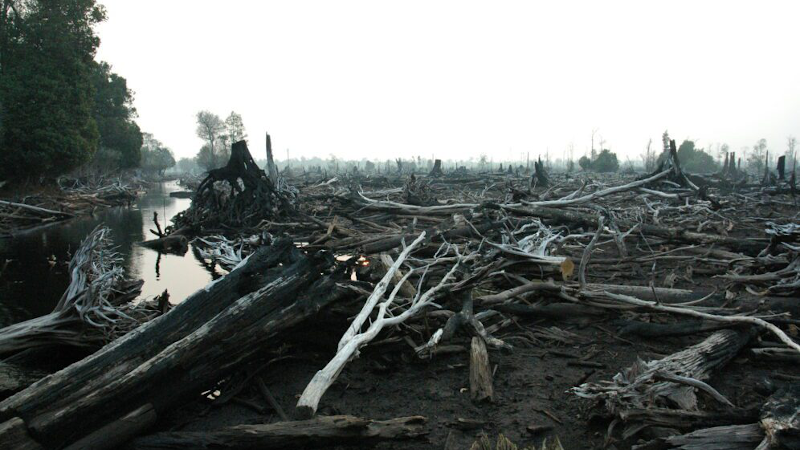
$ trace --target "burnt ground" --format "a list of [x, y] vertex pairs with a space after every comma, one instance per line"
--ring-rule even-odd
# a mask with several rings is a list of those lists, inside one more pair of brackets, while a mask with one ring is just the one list
[[[366, 347], [360, 358], [347, 365], [337, 381], [322, 399], [319, 415], [347, 414], [375, 419], [422, 415], [428, 418], [428, 434], [422, 440], [382, 442], [376, 445], [332, 447], [395, 449], [442, 448], [449, 433], [453, 432], [461, 448], [467, 449], [481, 432], [493, 436], [501, 433], [519, 445], [540, 445], [545, 437], [558, 436], [565, 449], [603, 448], [609, 420], [604, 417], [604, 408], [595, 401], [578, 398], [568, 390], [586, 381], [608, 380], [637, 359], [658, 359], [703, 340], [709, 333], [683, 337], [660, 338], [656, 341], [631, 336], [621, 337], [615, 334], [615, 319], [609, 316], [599, 321], [583, 321], [521, 320], [497, 335], [508, 338], [524, 330], [555, 326], [579, 336], [582, 343], [568, 344], [543, 342], [539, 345], [515, 345], [513, 351], [490, 351], [490, 362], [495, 372], [493, 402], [472, 403], [469, 393], [469, 338], [465, 336], [454, 342], [463, 345], [463, 351], [420, 360], [405, 341]], [[273, 360], [258, 371], [278, 402], [290, 416], [299, 396], [315, 372], [323, 367], [335, 351], [336, 338], [346, 329], [346, 323], [327, 320], [323, 323], [311, 323], [289, 336], [283, 356], [264, 356]], [[251, 381], [232, 401], [203, 400], [190, 403], [161, 420], [156, 431], [202, 431], [242, 424], [280, 421]], [[745, 352], [708, 381], [738, 407], [758, 409], [773, 390], [789, 382], [777, 376], [794, 374], [792, 367], [753, 359]], [[612, 440], [610, 448], [629, 449], [638, 439], [623, 442]], [[714, 401], [699, 393], [703, 410], [715, 410]], [[553, 428], [534, 433], [527, 429], [537, 427]], [[267, 409], [261, 414], [245, 402]], [[646, 431], [639, 439], [654, 437]]]

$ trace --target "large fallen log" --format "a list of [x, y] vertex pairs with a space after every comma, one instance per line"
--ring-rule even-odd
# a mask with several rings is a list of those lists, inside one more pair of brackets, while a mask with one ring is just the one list
[[342, 294], [330, 277], [321, 278], [321, 272], [331, 264], [330, 259], [307, 258], [288, 242], [279, 242], [270, 247], [259, 249], [230, 274], [199, 291], [170, 312], [109, 345], [101, 351], [34, 385], [0, 404], [0, 413], [4, 419], [16, 416], [24, 419], [31, 434], [38, 441], [48, 446], [57, 447], [91, 437], [93, 432], [103, 434], [103, 427], [124, 418], [149, 403], [157, 416], [177, 404], [210, 388], [220, 379], [256, 353], [276, 334], [310, 316]]
[[420, 416], [405, 417], [387, 420], [369, 420], [351, 416], [342, 415], [318, 417], [309, 420], [282, 422], [270, 424], [240, 425], [217, 430], [198, 432], [163, 432], [140, 438], [133, 441], [129, 447], [139, 450], [172, 449], [234, 449], [238, 450], [257, 449], [312, 448], [346, 444], [371, 445], [383, 440], [394, 440], [415, 438], [425, 434], [424, 426], [426, 419]]
[[[622, 418], [627, 410], [656, 410], [663, 408], [691, 411], [696, 410], [698, 405], [695, 390], [699, 388], [711, 394], [717, 393], [713, 389], [702, 381], [709, 378], [713, 371], [733, 359], [749, 340], [752, 335], [751, 331], [722, 330], [713, 334], [702, 342], [659, 360], [646, 362], [639, 360], [630, 367], [614, 376], [612, 380], [595, 383], [586, 383], [571, 390], [580, 397], [604, 400], [606, 407], [611, 414]], [[637, 424], [630, 421], [625, 424], [630, 428], [638, 428]], [[642, 422], [646, 422], [646, 418], [638, 417]]]

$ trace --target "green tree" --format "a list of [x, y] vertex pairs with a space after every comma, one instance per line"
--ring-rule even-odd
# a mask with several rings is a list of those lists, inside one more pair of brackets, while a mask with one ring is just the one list
[[603, 149], [597, 156], [595, 160], [591, 162], [591, 169], [596, 172], [606, 173], [609, 172], [617, 172], [619, 168], [619, 163], [616, 154], [607, 149]]
[[133, 92], [127, 88], [127, 81], [122, 77], [111, 71], [111, 66], [104, 62], [94, 64], [92, 81], [95, 90], [93, 116], [97, 124], [100, 135], [100, 148], [105, 150], [105, 155], [114, 152], [119, 154], [119, 167], [126, 168], [135, 167], [139, 165], [141, 158], [141, 150], [143, 143], [142, 134], [138, 126], [133, 120], [136, 116], [136, 111], [133, 105]]
[[591, 170], [591, 162], [590, 158], [586, 156], [582, 156], [579, 160], [578, 163], [581, 168], [583, 171], [587, 171]]
[[196, 135], [206, 142], [198, 154], [198, 163], [205, 168], [209, 170], [222, 166], [225, 162], [220, 154], [226, 148], [225, 125], [219, 116], [208, 111], [199, 111], [196, 116], [197, 124]]
[[0, 155], [0, 170], [5, 177], [14, 178], [35, 174], [54, 176], [70, 170], [90, 160], [98, 147], [99, 133], [93, 114], [92, 64], [99, 41], [93, 30], [94, 26], [105, 19], [105, 10], [93, 0], [34, 0], [14, 3], [4, 0], [2, 9], [2, 29], [0, 33], [0, 104], [2, 120], [1, 140], [4, 150]]
[[701, 149], [696, 148], [695, 142], [691, 140], [684, 140], [679, 147], [677, 152], [682, 170], [695, 173], [712, 172], [718, 169], [718, 165], [712, 156]]
[[145, 171], [151, 173], [156, 173], [162, 176], [166, 170], [176, 164], [174, 157], [171, 151], [159, 141], [153, 137], [151, 133], [143, 133], [143, 145], [141, 149], [141, 168]]

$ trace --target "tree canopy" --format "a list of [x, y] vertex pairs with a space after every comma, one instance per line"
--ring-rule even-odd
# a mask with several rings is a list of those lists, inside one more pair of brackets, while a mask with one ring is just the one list
[[702, 149], [697, 149], [693, 140], [684, 140], [680, 145], [677, 152], [682, 169], [688, 172], [701, 173], [713, 172], [719, 168], [712, 155], [708, 154]]
[[151, 133], [143, 133], [143, 139], [144, 143], [141, 149], [141, 166], [144, 171], [163, 175], [166, 170], [176, 164], [172, 151], [170, 150], [159, 141], [153, 137]]
[[54, 177], [89, 162], [100, 148], [105, 149], [99, 155], [103, 165], [113, 163], [127, 168], [138, 165], [142, 140], [140, 130], [134, 121], [135, 111], [132, 105], [132, 95], [124, 78], [112, 72], [108, 64], [95, 62], [94, 57], [100, 41], [94, 30], [94, 26], [106, 19], [105, 9], [94, 0], [5, 0], [0, 3], [0, 144], [3, 150], [0, 154], [0, 177], [15, 178], [32, 175]]

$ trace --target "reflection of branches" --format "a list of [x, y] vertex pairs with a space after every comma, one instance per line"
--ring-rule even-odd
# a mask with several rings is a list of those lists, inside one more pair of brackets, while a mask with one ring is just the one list
[[211, 275], [213, 280], [223, 277], [216, 269], [216, 262], [212, 261], [208, 262], [205, 260], [197, 247], [192, 245], [191, 247], [192, 254], [197, 262]]
[[157, 252], [157, 257], [155, 265], [156, 280], [160, 279], [160, 263], [162, 255], [162, 253], [161, 252]]

